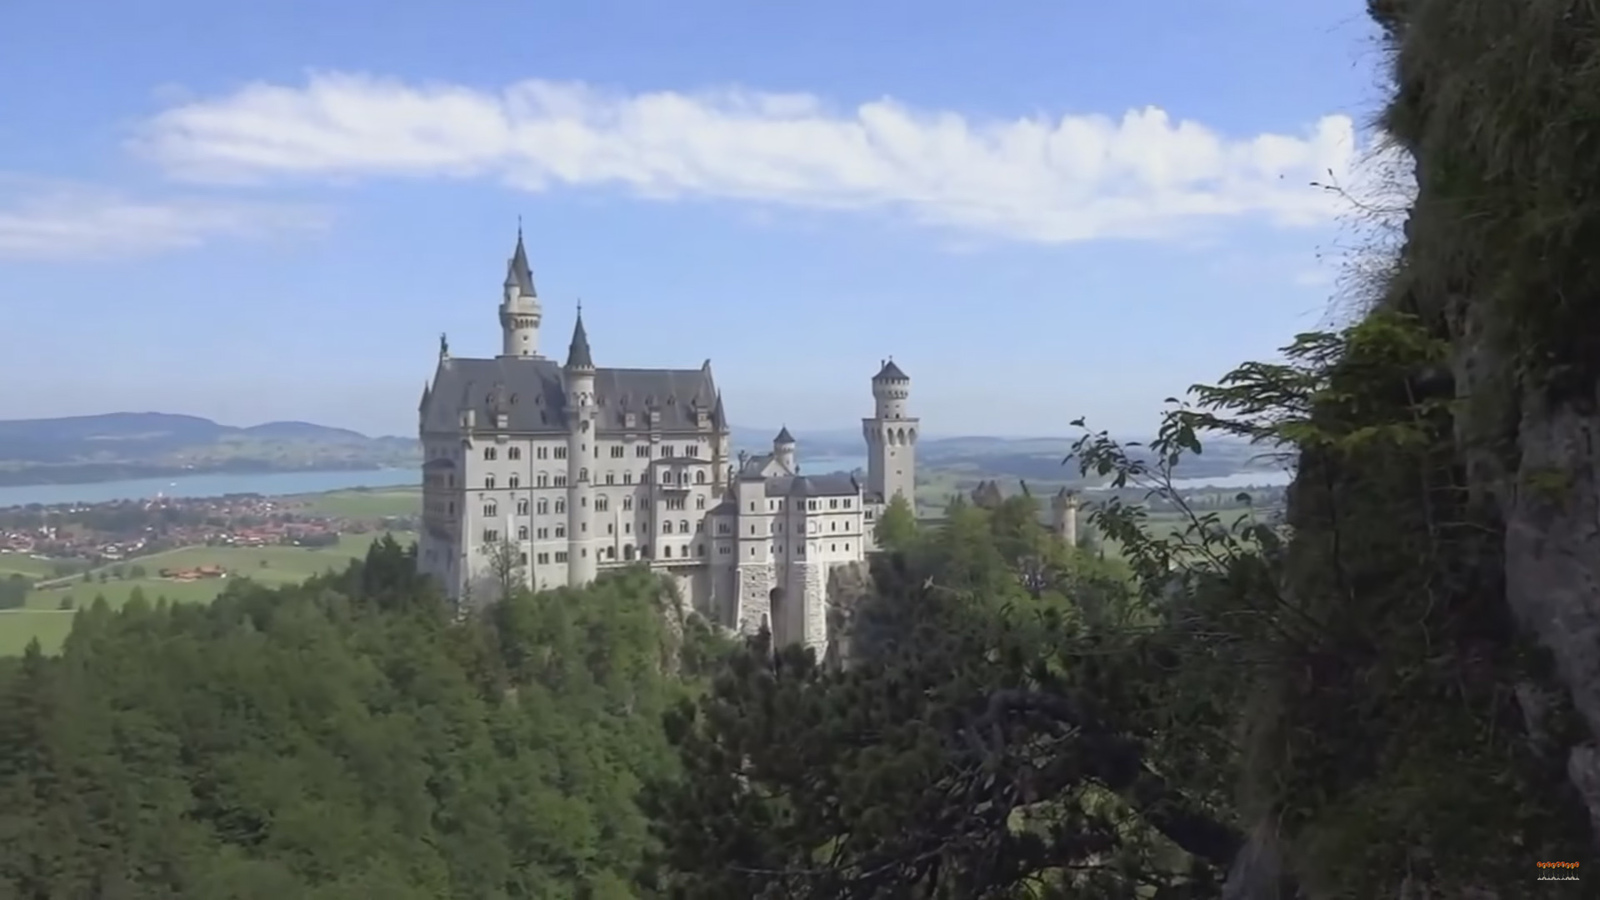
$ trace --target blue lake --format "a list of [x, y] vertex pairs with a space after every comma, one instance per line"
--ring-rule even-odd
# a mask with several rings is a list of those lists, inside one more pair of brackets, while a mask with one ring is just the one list
[[255, 474], [215, 474], [77, 484], [0, 487], [0, 507], [34, 504], [94, 503], [167, 497], [211, 497], [235, 494], [285, 495], [323, 492], [362, 487], [378, 488], [421, 484], [418, 469], [380, 469], [376, 470], [285, 472]]

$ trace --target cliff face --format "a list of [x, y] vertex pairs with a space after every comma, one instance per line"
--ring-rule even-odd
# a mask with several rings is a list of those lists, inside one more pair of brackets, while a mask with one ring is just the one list
[[1348, 338], [1309, 419], [1290, 501], [1291, 547], [1284, 591], [1317, 624], [1286, 643], [1282, 666], [1262, 684], [1263, 712], [1253, 720], [1247, 791], [1258, 827], [1229, 887], [1233, 897], [1276, 897], [1271, 868], [1281, 862], [1308, 896], [1517, 896], [1542, 860], [1594, 860], [1600, 826], [1600, 305], [1600, 89], [1600, 7], [1583, 0], [1369, 0], [1393, 52], [1395, 88], [1383, 125], [1414, 160], [1417, 186], [1401, 258], [1383, 300]]

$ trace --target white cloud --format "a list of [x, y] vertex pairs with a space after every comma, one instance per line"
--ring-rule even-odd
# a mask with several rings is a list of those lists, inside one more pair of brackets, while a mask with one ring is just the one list
[[264, 203], [242, 203], [205, 199], [141, 200], [82, 186], [53, 186], [19, 196], [0, 196], [0, 258], [56, 260], [104, 259], [146, 255], [197, 246], [214, 237], [259, 237], [278, 232], [317, 229], [326, 224], [323, 215], [315, 210]]
[[316, 74], [300, 87], [256, 83], [231, 94], [173, 105], [147, 122], [133, 144], [178, 176], [199, 179], [410, 177], [489, 178], [532, 192], [564, 186], [625, 188], [650, 199], [709, 198], [824, 208], [896, 210], [921, 221], [999, 237], [1041, 242], [1156, 236], [1202, 220], [1253, 216], [1284, 227], [1323, 223], [1346, 207], [1337, 197], [1312, 187], [1311, 181], [1354, 182], [1365, 147], [1348, 115], [1326, 115], [1299, 134], [1227, 135], [1152, 107], [1128, 112], [1118, 119], [1098, 115], [976, 119], [951, 112], [915, 110], [887, 98], [840, 111], [811, 96], [743, 92], [618, 94], [579, 84], [526, 81], [496, 92], [451, 85], [417, 85], [350, 74]]

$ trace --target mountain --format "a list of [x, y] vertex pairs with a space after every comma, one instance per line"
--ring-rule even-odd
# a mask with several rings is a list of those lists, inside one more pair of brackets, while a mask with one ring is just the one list
[[123, 413], [43, 419], [0, 420], [0, 484], [73, 483], [208, 472], [262, 472], [326, 469], [361, 469], [414, 465], [421, 457], [415, 438], [369, 437], [356, 431], [297, 421], [279, 421], [244, 427], [227, 426], [202, 417], [151, 412]]

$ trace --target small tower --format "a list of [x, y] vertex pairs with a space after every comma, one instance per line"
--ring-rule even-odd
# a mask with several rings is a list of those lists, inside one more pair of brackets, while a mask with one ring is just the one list
[[1052, 529], [1059, 539], [1068, 547], [1076, 547], [1078, 539], [1077, 521], [1080, 502], [1078, 494], [1063, 487], [1051, 500]]
[[773, 453], [774, 459], [788, 474], [796, 474], [796, 442], [785, 425], [773, 440]]
[[595, 398], [595, 370], [580, 305], [564, 371], [566, 386], [568, 420], [567, 448], [568, 584], [572, 587], [581, 587], [592, 582], [597, 574], [599, 544], [595, 539], [593, 521], [593, 488], [590, 473], [596, 458], [594, 429], [597, 409]]
[[863, 431], [868, 451], [867, 491], [880, 495], [886, 504], [899, 494], [915, 507], [915, 448], [921, 421], [906, 414], [911, 379], [890, 359], [884, 361], [877, 375], [872, 378], [872, 390], [875, 402], [875, 417], [863, 419]]
[[536, 294], [524, 246], [520, 224], [514, 253], [508, 264], [502, 303], [498, 309], [503, 339], [502, 357], [527, 358], [538, 356], [538, 342], [540, 325], [542, 320], [542, 309]]

